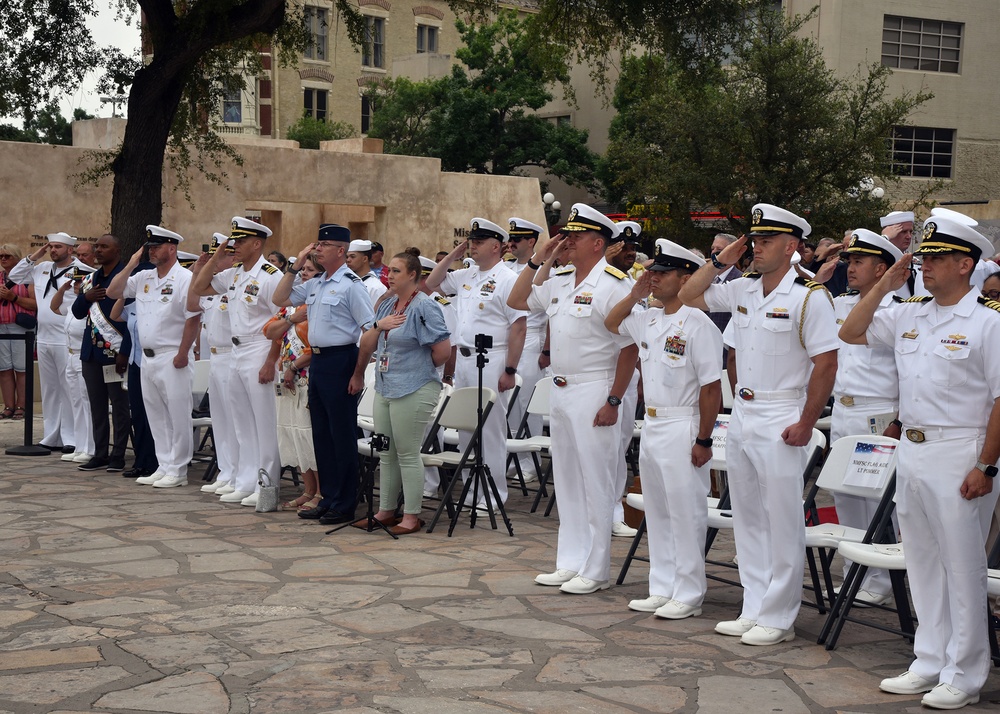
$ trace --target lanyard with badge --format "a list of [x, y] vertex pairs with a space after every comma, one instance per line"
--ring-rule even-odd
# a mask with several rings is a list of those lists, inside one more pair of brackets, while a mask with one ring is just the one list
[[[389, 371], [390, 358], [388, 350], [388, 336], [389, 330], [385, 330], [381, 338], [383, 341], [383, 346], [378, 359], [378, 372], [385, 373]], [[396, 316], [403, 315], [420, 290], [416, 290], [402, 307], [395, 310], [390, 314]], [[397, 298], [397, 307], [398, 305], [398, 296]]]

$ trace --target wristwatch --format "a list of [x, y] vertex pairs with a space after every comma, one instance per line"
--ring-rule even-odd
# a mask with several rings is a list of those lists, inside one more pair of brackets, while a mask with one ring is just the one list
[[713, 441], [711, 437], [708, 437], [703, 439], [699, 438], [695, 438], [695, 444], [702, 447], [707, 448], [711, 448], [713, 445]]
[[504, 370], [507, 375], [515, 375], [517, 371], [517, 368], [515, 367], [510, 366], [506, 366]]
[[975, 468], [981, 471], [989, 478], [994, 478], [1000, 470], [997, 466], [993, 465], [988, 465], [982, 462], [977, 461]]
[[622, 401], [620, 398], [613, 395], [610, 395], [607, 399], [607, 403], [613, 407], [617, 407], [621, 405]]
[[710, 257], [711, 262], [716, 269], [721, 270], [730, 267], [725, 264], [721, 263], [718, 259], [718, 253], [712, 253]]

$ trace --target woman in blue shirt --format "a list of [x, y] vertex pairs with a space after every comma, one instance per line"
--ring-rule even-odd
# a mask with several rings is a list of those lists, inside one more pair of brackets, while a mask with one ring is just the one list
[[[439, 399], [441, 384], [436, 367], [444, 363], [451, 353], [450, 335], [439, 305], [420, 289], [421, 267], [418, 257], [400, 252], [388, 264], [390, 293], [377, 307], [373, 327], [362, 335], [360, 347], [362, 354], [375, 354], [375, 390], [374, 419], [376, 432], [389, 437], [389, 449], [380, 453], [380, 509], [375, 516], [377, 520], [390, 526], [390, 532], [399, 535], [417, 532], [425, 524], [418, 517], [422, 507], [423, 473], [420, 448], [424, 430]], [[404, 515], [398, 521], [394, 515], [401, 488], [404, 496]], [[367, 528], [367, 519], [361, 519], [353, 525]]]

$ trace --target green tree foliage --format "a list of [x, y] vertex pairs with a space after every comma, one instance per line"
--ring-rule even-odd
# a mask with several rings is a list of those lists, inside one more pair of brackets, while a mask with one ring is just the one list
[[854, 77], [838, 78], [826, 67], [816, 41], [795, 35], [807, 18], [787, 18], [779, 11], [765, 10], [747, 23], [733, 47], [730, 66], [695, 78], [675, 62], [649, 55], [627, 58], [613, 101], [619, 113], [611, 125], [611, 143], [600, 171], [611, 200], [620, 205], [639, 205], [638, 214], [672, 219], [654, 222], [659, 233], [691, 236], [690, 211], [708, 208], [722, 211], [737, 232], [748, 227], [751, 206], [758, 201], [776, 204], [808, 216], [815, 232], [839, 236], [845, 228], [876, 225], [877, 217], [889, 210], [889, 201], [853, 191], [865, 177], [875, 177], [890, 190], [895, 181], [887, 139], [892, 127], [903, 123], [909, 113], [932, 96], [924, 92], [887, 97], [888, 70], [880, 66], [860, 67]]
[[307, 111], [298, 121], [289, 127], [286, 138], [299, 142], [300, 148], [318, 150], [322, 141], [353, 138], [358, 136], [357, 129], [352, 125], [345, 122], [328, 122], [312, 117]]
[[[0, 140], [51, 144], [72, 145], [72, 133], [71, 122], [64, 117], [56, 104], [53, 102], [37, 112], [33, 113], [27, 125], [23, 129], [10, 124], [0, 124]], [[81, 108], [75, 108], [73, 117], [74, 121], [95, 118]]]
[[457, 23], [464, 45], [455, 53], [465, 66], [454, 66], [449, 76], [417, 82], [402, 77], [367, 91], [375, 108], [369, 136], [384, 139], [386, 153], [432, 156], [441, 159], [443, 170], [508, 175], [517, 174], [527, 167], [539, 167], [572, 184], [591, 185], [597, 157], [586, 147], [587, 133], [566, 125], [559, 125], [532, 114], [553, 99], [550, 87], [558, 83], [568, 88], [568, 50], [554, 41], [543, 44], [534, 41], [533, 18], [519, 19], [514, 12], [501, 12], [494, 22], [480, 25]]

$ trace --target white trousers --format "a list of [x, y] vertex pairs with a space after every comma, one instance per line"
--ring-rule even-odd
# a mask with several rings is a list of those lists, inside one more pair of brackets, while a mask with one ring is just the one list
[[960, 495], [961, 484], [976, 462], [984, 441], [985, 429], [978, 438], [948, 438], [915, 444], [903, 438], [898, 449], [898, 475], [896, 499], [912, 599], [918, 622], [914, 644], [915, 659], [908, 669], [919, 676], [949, 684], [966, 693], [977, 694], [985, 684], [991, 665], [987, 633], [987, 568], [985, 541], [998, 493], [996, 485], [989, 495], [969, 501]]
[[172, 363], [177, 351], [165, 349], [151, 357], [144, 355], [141, 372], [141, 381], [144, 403], [160, 471], [169, 476], [185, 476], [193, 454], [193, 430], [191, 421], [193, 376], [193, 359], [189, 359], [187, 367], [178, 370]]
[[746, 402], [737, 399], [730, 422], [726, 450], [734, 529], [740, 577], [744, 590], [742, 617], [769, 627], [787, 629], [793, 626], [801, 603], [805, 552], [805, 532], [803, 508], [803, 473], [808, 457], [806, 448], [786, 446], [781, 438], [781, 431], [799, 420], [804, 400]]
[[649, 593], [677, 600], [691, 606], [700, 607], [707, 591], [704, 550], [707, 527], [707, 494], [710, 487], [710, 463], [697, 468], [690, 462], [690, 451], [698, 432], [699, 416], [646, 418], [639, 454], [650, 562]]
[[84, 380], [82, 376], [82, 365], [78, 349], [68, 355], [66, 376], [67, 386], [67, 393], [72, 418], [71, 425], [71, 431], [68, 443], [74, 445], [76, 452], [81, 453], [94, 454], [95, 448], [89, 398]]
[[281, 469], [277, 437], [277, 412], [274, 381], [264, 384], [259, 383], [259, 373], [268, 355], [271, 343], [267, 341], [261, 341], [235, 347], [231, 355], [234, 368], [229, 384], [230, 406], [233, 418], [239, 420], [239, 433], [246, 435], [243, 444], [236, 452], [234, 486], [237, 491], [253, 493], [259, 489], [258, 472], [262, 467], [276, 483]]
[[635, 417], [638, 401], [638, 392], [639, 372], [637, 368], [633, 373], [628, 386], [622, 398], [622, 404], [618, 407], [621, 445], [621, 457], [618, 464], [616, 475], [615, 489], [612, 506], [613, 510], [612, 522], [624, 522], [624, 510], [622, 499], [625, 493], [628, 471], [626, 455], [633, 438], [635, 426]]
[[232, 356], [231, 352], [211, 354], [209, 376], [209, 395], [213, 438], [219, 470], [216, 482], [235, 485], [236, 459], [240, 448], [237, 440], [235, 418], [231, 403]]
[[592, 580], [608, 581], [610, 572], [610, 547], [612, 524], [612, 510], [609, 506], [615, 496], [616, 470], [620, 457], [620, 431], [617, 426], [595, 427], [593, 421], [600, 408], [606, 404], [610, 379], [569, 385], [563, 387], [553, 386], [550, 398], [550, 422], [553, 480], [558, 499], [559, 525], [557, 544], [557, 568], [569, 570]]
[[37, 351], [43, 422], [43, 435], [40, 442], [48, 446], [57, 446], [69, 444], [73, 434], [72, 413], [69, 396], [69, 388], [67, 376], [67, 366], [69, 355], [67, 346], [64, 342], [60, 344], [36, 343]]
[[[498, 388], [498, 381], [506, 365], [506, 348], [495, 349], [487, 353], [488, 361], [483, 370], [483, 387], [498, 392], [498, 398], [483, 426], [483, 461], [488, 468], [496, 484], [501, 501], [506, 504], [508, 493], [506, 479], [506, 417], [508, 393], [499, 393]], [[478, 387], [477, 355], [474, 350], [468, 358], [458, 353], [456, 365], [455, 388]], [[459, 448], [463, 451], [467, 448], [470, 438], [467, 432], [461, 432]], [[485, 498], [480, 485], [478, 495], [479, 504], [485, 503]], [[464, 472], [463, 481], [467, 479], [468, 472]]]
[[[544, 342], [545, 330], [540, 332], [529, 330], [525, 337], [525, 341], [518, 367], [518, 372], [523, 382], [516, 402], [511, 404], [508, 416], [511, 432], [515, 435], [530, 401], [535, 385], [543, 376], [543, 371], [538, 362]], [[542, 415], [535, 414], [528, 417], [527, 423], [531, 436], [542, 436], [543, 426]], [[535, 463], [530, 452], [519, 456], [520, 467], [525, 474], [536, 471]]]
[[[882, 403], [847, 407], [835, 399], [832, 416], [830, 438], [831, 444], [841, 437], [869, 434], [868, 416], [898, 411], [898, 404], [889, 401]], [[844, 525], [866, 530], [875, 516], [879, 502], [878, 499], [835, 493], [834, 498], [838, 522]], [[870, 592], [885, 595], [890, 594], [892, 589], [888, 571], [872, 568], [867, 571], [861, 588]], [[852, 564], [851, 561], [845, 559], [843, 572], [845, 577]]]

